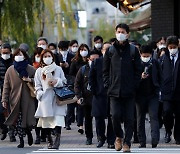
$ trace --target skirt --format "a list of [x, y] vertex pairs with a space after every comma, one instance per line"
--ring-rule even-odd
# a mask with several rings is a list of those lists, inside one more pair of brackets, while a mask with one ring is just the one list
[[55, 128], [57, 126], [65, 127], [65, 117], [63, 116], [56, 116], [52, 117], [40, 117], [38, 121], [37, 127], [48, 128]]

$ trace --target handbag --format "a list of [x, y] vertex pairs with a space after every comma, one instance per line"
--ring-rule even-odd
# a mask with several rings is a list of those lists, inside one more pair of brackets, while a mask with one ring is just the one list
[[29, 82], [26, 82], [27, 85], [30, 91], [30, 93], [31, 97], [35, 98], [36, 97], [35, 93], [35, 89], [33, 85]]
[[56, 96], [56, 102], [58, 106], [60, 106], [69, 104], [74, 103], [78, 101], [78, 98], [76, 96], [71, 99], [68, 99], [63, 101], [58, 98], [58, 96]]
[[77, 101], [77, 97], [75, 97], [75, 93], [74, 92], [70, 87], [71, 86], [66, 85], [63, 87], [57, 87], [59, 88], [55, 87], [54, 89], [54, 93], [55, 91], [57, 101], [56, 101], [58, 105], [63, 105], [73, 103]]

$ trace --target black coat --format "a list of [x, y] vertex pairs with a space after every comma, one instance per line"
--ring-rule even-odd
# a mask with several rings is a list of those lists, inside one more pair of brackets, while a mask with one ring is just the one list
[[0, 85], [1, 91], [3, 86], [5, 74], [8, 68], [12, 65], [13, 61], [12, 58], [11, 58], [7, 60], [4, 60], [1, 56], [0, 59]]
[[85, 68], [84, 72], [82, 69], [83, 65], [79, 70], [78, 73], [77, 73], [74, 85], [74, 90], [78, 99], [83, 98], [84, 100], [84, 105], [91, 105], [92, 103], [92, 93], [87, 89], [88, 85], [88, 80], [90, 68], [88, 64], [86, 66], [85, 64]]
[[135, 53], [133, 58], [130, 52], [130, 46], [127, 40], [124, 46], [120, 45], [119, 45], [116, 41], [114, 45], [113, 51], [110, 51], [111, 47], [106, 51], [103, 62], [103, 74], [104, 86], [109, 89], [108, 90], [108, 95], [111, 97], [133, 97], [137, 88], [138, 88], [140, 82], [141, 76], [141, 63], [140, 56], [139, 52], [137, 48], [135, 48]]
[[101, 58], [97, 59], [94, 61], [92, 63], [89, 75], [89, 84], [91, 88], [91, 91], [93, 95], [92, 106], [92, 116], [97, 117], [99, 117], [100, 116], [105, 118], [107, 115], [107, 92], [105, 88], [104, 89], [103, 79], [102, 81], [103, 74], [102, 69], [103, 71], [103, 57], [99, 57]]
[[[142, 68], [141, 75], [144, 71], [144, 69], [146, 65], [149, 69], [148, 74], [149, 75], [148, 78], [144, 79], [141, 79], [140, 85], [137, 91], [137, 95], [141, 97], [142, 95], [147, 93], [150, 92], [151, 92], [151, 95], [156, 95], [158, 96], [160, 91], [161, 79], [162, 81], [161, 69], [160, 65], [158, 61], [154, 59], [151, 59], [153, 60], [147, 63], [145, 63], [141, 62], [141, 66]], [[147, 80], [151, 81], [148, 83], [150, 84], [149, 87], [143, 85], [148, 82], [147, 81]], [[146, 89], [147, 88], [149, 89]]]
[[81, 61], [77, 61], [73, 60], [70, 67], [69, 74], [69, 75], [76, 76], [76, 75], [79, 70], [83, 65], [87, 64], [87, 63], [80, 60]]
[[173, 72], [170, 56], [169, 52], [166, 52], [161, 63], [162, 69], [162, 78], [161, 95], [161, 99], [164, 101], [171, 101], [175, 100], [176, 101], [180, 101], [180, 54], [179, 52], [175, 67]]

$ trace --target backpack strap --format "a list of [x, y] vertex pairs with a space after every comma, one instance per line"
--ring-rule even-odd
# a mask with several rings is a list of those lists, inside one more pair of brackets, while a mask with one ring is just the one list
[[133, 61], [135, 58], [135, 53], [136, 47], [134, 45], [130, 44], [130, 55], [132, 58]]
[[[130, 44], [130, 55], [132, 58], [133, 61], [135, 59], [135, 55], [136, 47], [134, 45]], [[113, 45], [109, 47], [109, 56], [111, 59], [113, 55], [115, 50], [116, 50], [116, 49]]]

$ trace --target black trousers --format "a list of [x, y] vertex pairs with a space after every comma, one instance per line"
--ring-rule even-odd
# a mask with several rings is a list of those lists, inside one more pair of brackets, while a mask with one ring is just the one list
[[96, 126], [96, 130], [98, 141], [105, 141], [106, 139], [105, 132], [106, 124], [105, 126], [105, 121], [104, 117], [95, 117]]
[[159, 142], [160, 135], [159, 128], [159, 121], [158, 117], [159, 105], [158, 96], [154, 95], [149, 97], [144, 96], [140, 96], [136, 99], [136, 103], [137, 119], [137, 128], [138, 136], [140, 144], [146, 144], [146, 139], [145, 126], [145, 122], [146, 112], [148, 111], [150, 119], [151, 132], [152, 144], [158, 144]]
[[165, 127], [167, 133], [172, 134], [172, 131], [174, 125], [174, 138], [175, 140], [180, 142], [180, 101], [164, 101], [163, 104], [163, 120]]
[[83, 126], [84, 118], [84, 111], [83, 106], [82, 106], [78, 104], [77, 107], [77, 126]]
[[113, 127], [112, 120], [111, 116], [109, 114], [108, 118], [107, 129], [107, 135], [106, 133], [107, 139], [107, 143], [111, 145], [113, 145], [115, 141], [115, 137], [116, 139]]
[[[113, 126], [116, 138], [117, 137], [124, 138], [124, 144], [131, 146], [131, 140], [133, 135], [134, 121], [134, 108], [135, 104], [133, 96], [132, 98], [125, 98], [119, 97], [121, 98], [110, 97], [110, 109], [112, 116]], [[123, 130], [121, 126], [121, 122], [125, 122], [124, 123], [125, 136]]]
[[66, 126], [70, 126], [73, 121], [74, 121], [75, 117], [75, 109], [77, 105], [77, 103], [71, 103], [73, 104], [69, 104], [67, 105], [67, 109], [66, 122]]
[[85, 119], [85, 133], [87, 138], [91, 138], [92, 139], [93, 138], [93, 134], [92, 119], [91, 112], [92, 108], [91, 105], [84, 105], [83, 108]]

